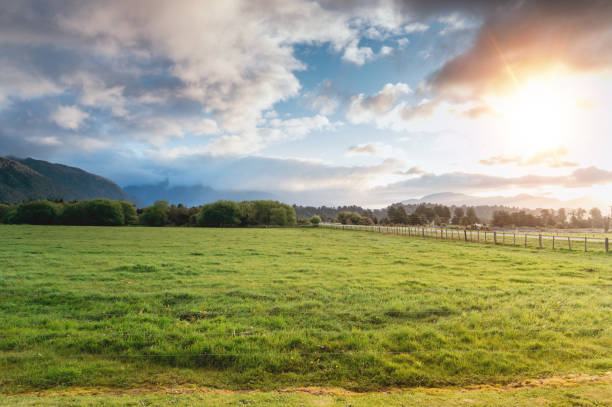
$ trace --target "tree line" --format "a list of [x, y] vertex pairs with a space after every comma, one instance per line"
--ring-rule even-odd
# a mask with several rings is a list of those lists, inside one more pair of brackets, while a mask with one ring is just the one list
[[321, 221], [320, 217], [315, 215], [308, 219], [298, 219], [292, 206], [276, 201], [261, 200], [236, 202], [232, 201], [219, 201], [195, 207], [187, 207], [183, 205], [168, 205], [168, 201], [156, 201], [153, 205], [137, 210], [131, 202], [95, 199], [68, 203], [59, 201], [36, 201], [13, 205], [0, 204], [0, 222], [7, 224], [72, 225], [112, 226], [133, 225], [156, 226], [198, 226], [203, 227], [256, 226], [263, 225], [286, 226], [311, 224], [316, 225]]
[[388, 206], [385, 210], [385, 217], [379, 220], [378, 218], [367, 213], [360, 214], [356, 212], [351, 212], [345, 211], [339, 212], [334, 221], [344, 224], [365, 225], [381, 224], [384, 225], [433, 225], [442, 226], [450, 224], [468, 226], [481, 223], [473, 207], [468, 207], [465, 211], [463, 207], [456, 207], [452, 208], [452, 216], [450, 207], [443, 205], [435, 205], [421, 204], [417, 205], [413, 211], [408, 213], [405, 205], [398, 203]]
[[566, 228], [603, 228], [607, 233], [610, 225], [610, 217], [604, 217], [599, 208], [593, 208], [587, 213], [586, 209], [580, 208], [573, 210], [567, 210], [562, 208], [556, 211], [552, 209], [542, 209], [538, 215], [536, 215], [522, 211], [510, 212], [502, 210], [493, 212], [493, 218], [491, 222], [493, 226], [502, 227], [510, 226], [519, 227], [543, 227]]

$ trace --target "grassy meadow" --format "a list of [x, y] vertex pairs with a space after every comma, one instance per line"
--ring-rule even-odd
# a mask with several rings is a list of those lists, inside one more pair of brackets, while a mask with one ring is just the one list
[[[258, 389], [264, 391], [308, 386], [339, 387], [356, 391], [374, 391], [387, 388], [464, 386], [480, 384], [503, 384], [531, 378], [580, 374], [599, 375], [612, 370], [612, 258], [603, 252], [553, 251], [316, 228], [244, 229], [32, 226], [0, 225], [0, 392], [6, 395], [53, 389], [82, 388], [151, 388], [169, 386], [203, 386], [227, 389]], [[585, 390], [599, 400], [612, 392], [609, 385]], [[9, 405], [45, 405], [25, 397], [7, 399]], [[207, 395], [214, 398], [266, 397], [263, 392], [258, 395]], [[561, 391], [552, 395], [563, 401], [568, 393]], [[330, 405], [336, 405], [336, 396], [330, 396]], [[271, 393], [272, 397], [298, 397]]]

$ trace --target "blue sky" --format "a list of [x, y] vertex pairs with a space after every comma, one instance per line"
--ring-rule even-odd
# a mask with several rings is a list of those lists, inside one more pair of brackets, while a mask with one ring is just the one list
[[612, 5], [605, 2], [445, 0], [321, 1], [300, 0], [199, 2], [129, 1], [86, 2], [66, 1], [3, 1], [0, 17], [0, 155], [28, 156], [76, 166], [107, 177], [124, 186], [169, 180], [172, 185], [202, 184], [222, 189], [267, 191], [287, 201], [308, 204], [356, 204], [376, 206], [438, 192], [460, 192], [483, 196], [525, 193], [568, 199], [589, 196], [605, 207], [612, 192], [611, 129], [607, 106], [612, 102]]

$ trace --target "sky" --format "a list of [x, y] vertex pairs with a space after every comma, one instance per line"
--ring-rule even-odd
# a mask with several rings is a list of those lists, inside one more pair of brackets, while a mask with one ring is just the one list
[[0, 155], [42, 159], [72, 165], [106, 177], [123, 186], [156, 183], [167, 179], [173, 185], [206, 185], [217, 189], [266, 191], [292, 203], [319, 205], [357, 204], [374, 207], [445, 191], [481, 196], [531, 194], [568, 200], [588, 195], [603, 207], [612, 203], [612, 119], [612, 2], [604, 0], [421, 0], [341, 1], [271, 0], [177, 1], [55, 1], [5, 0], [0, 6]]

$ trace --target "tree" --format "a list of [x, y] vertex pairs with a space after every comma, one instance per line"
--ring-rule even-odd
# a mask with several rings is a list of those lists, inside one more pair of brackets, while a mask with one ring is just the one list
[[387, 212], [387, 216], [390, 222], [394, 224], [408, 224], [408, 217], [405, 210], [404, 206], [401, 204], [395, 204], [388, 207]]
[[460, 224], [461, 220], [465, 215], [465, 213], [462, 207], [455, 207], [454, 211], [454, 215], [451, 221], [452, 224], [456, 224], [456, 225]]
[[318, 226], [321, 222], [321, 218], [317, 215], [313, 215], [310, 219], [310, 223], [314, 226]]
[[337, 216], [337, 221], [342, 224], [345, 225], [349, 223], [351, 214], [350, 212], [342, 211], [343, 212], [339, 212]]
[[123, 214], [124, 220], [124, 224], [127, 225], [135, 224], [138, 222], [138, 218], [136, 209], [133, 203], [124, 201], [119, 201]]
[[197, 216], [197, 222], [198, 226], [214, 227], [239, 225], [241, 223], [239, 206], [234, 201], [217, 201], [217, 202], [205, 205], [202, 208]]
[[555, 218], [558, 227], [565, 227], [567, 220], [567, 216], [565, 208], [561, 208], [557, 211], [557, 215]]
[[469, 207], [466, 212], [467, 223], [468, 225], [472, 225], [480, 222], [479, 218], [476, 215], [475, 209], [473, 207]]
[[600, 209], [595, 207], [589, 211], [591, 227], [598, 228], [603, 227], [603, 217]]
[[9, 223], [26, 224], [49, 225], [58, 223], [58, 220], [61, 209], [61, 205], [47, 201], [35, 201], [18, 205], [14, 214], [14, 216], [9, 217], [10, 211], [3, 217], [11, 222]]
[[139, 220], [141, 224], [149, 226], [163, 226], [168, 224], [168, 201], [155, 201], [154, 205], [144, 208]]
[[178, 226], [182, 226], [188, 224], [190, 219], [191, 214], [187, 208], [181, 204], [177, 205], [179, 206], [171, 205], [168, 209], [168, 220], [171, 225]]
[[282, 207], [278, 207], [276, 208], [272, 208], [270, 211], [270, 218], [271, 224], [281, 226], [285, 226], [288, 224], [287, 215], [286, 211]]
[[12, 207], [6, 204], [1, 204], [0, 202], [0, 223], [3, 223], [3, 217], [8, 213], [11, 208]]

